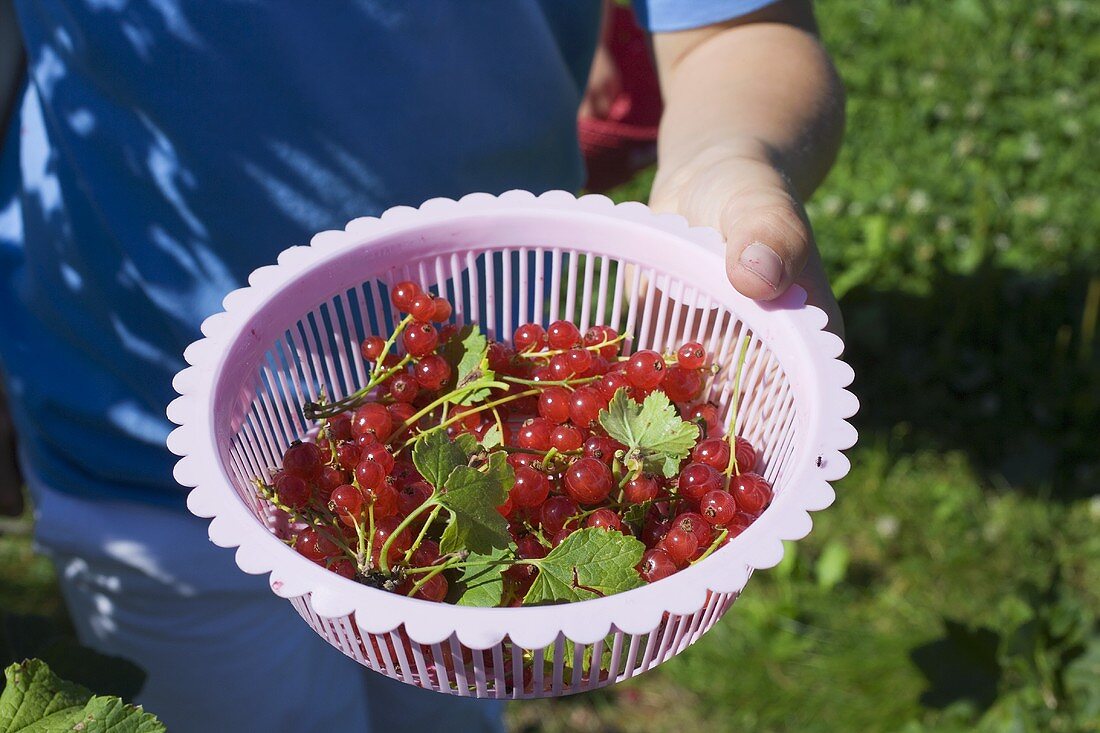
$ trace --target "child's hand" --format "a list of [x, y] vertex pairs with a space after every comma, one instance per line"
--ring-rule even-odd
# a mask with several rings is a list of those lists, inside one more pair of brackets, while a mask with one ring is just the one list
[[739, 292], [758, 300], [771, 300], [784, 292], [795, 282], [808, 290], [810, 303], [823, 309], [829, 317], [829, 330], [843, 336], [843, 323], [838, 306], [829, 286], [805, 211], [783, 175], [771, 164], [753, 154], [742, 151], [708, 151], [674, 172], [658, 171], [649, 203], [657, 210], [679, 212], [693, 224], [713, 227], [721, 231], [727, 241], [726, 260], [729, 279]]

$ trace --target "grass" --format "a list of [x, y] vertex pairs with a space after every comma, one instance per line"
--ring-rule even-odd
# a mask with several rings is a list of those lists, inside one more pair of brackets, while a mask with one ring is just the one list
[[[1082, 0], [1038, 3], [1019, 0], [828, 0], [816, 4], [822, 28], [849, 90], [849, 130], [841, 160], [808, 209], [848, 321], [848, 358], [857, 370], [860, 441], [834, 507], [816, 516], [814, 534], [791, 548], [782, 566], [754, 576], [743, 598], [701, 642], [651, 673], [603, 692], [557, 700], [512, 704], [506, 714], [512, 731], [800, 731], [1100, 731], [1100, 449], [1100, 355], [1096, 330], [1100, 299], [1100, 170], [1095, 163], [1100, 113], [1100, 5]], [[59, 607], [48, 565], [31, 555], [25, 533], [0, 537], [0, 608], [51, 614]], [[651, 173], [615, 193], [621, 199], [646, 199]]]

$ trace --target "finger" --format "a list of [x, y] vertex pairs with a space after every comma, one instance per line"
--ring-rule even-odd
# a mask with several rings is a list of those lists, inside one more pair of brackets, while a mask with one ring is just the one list
[[730, 281], [739, 292], [754, 299], [770, 300], [784, 293], [801, 275], [814, 249], [813, 235], [802, 208], [794, 198], [781, 189], [763, 189], [732, 198], [722, 215], [722, 229], [727, 242], [727, 270]]

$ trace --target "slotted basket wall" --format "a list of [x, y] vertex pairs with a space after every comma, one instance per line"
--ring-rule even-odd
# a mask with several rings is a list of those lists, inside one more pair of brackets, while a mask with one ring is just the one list
[[[167, 410], [176, 425], [167, 445], [180, 457], [174, 476], [191, 490], [187, 506], [198, 516], [210, 519], [210, 539], [221, 547], [237, 547], [236, 562], [248, 574], [270, 573], [271, 590], [289, 601], [317, 634], [358, 662], [398, 680], [448, 694], [497, 698], [541, 697], [590, 690], [640, 674], [680, 652], [713, 626], [741, 592], [754, 569], [772, 567], [783, 557], [782, 540], [800, 539], [812, 528], [808, 512], [829, 507], [835, 496], [828, 482], [845, 476], [850, 465], [840, 451], [853, 445], [857, 434], [845, 420], [857, 412], [857, 401], [846, 389], [854, 374], [841, 360], [841, 339], [822, 330], [827, 319], [797, 287], [773, 304], [756, 303], [737, 294], [726, 280], [719, 234], [635, 203], [615, 205], [606, 197], [512, 191], [498, 197], [482, 194], [391, 209], [378, 218], [355, 219], [342, 231], [323, 231], [306, 247], [293, 247], [250, 276], [250, 286], [227, 295], [224, 311], [203, 322], [203, 338], [185, 350], [188, 367], [173, 382], [180, 395]], [[672, 348], [691, 338], [700, 340], [725, 368], [707, 385], [725, 420], [733, 401], [734, 363], [747, 342], [737, 430], [758, 448], [760, 470], [775, 488], [774, 502], [752, 526], [706, 560], [652, 585], [609, 597], [557, 606], [481, 609], [431, 603], [376, 590], [335, 575], [301, 556], [278, 539], [288, 528], [255, 494], [249, 479], [269, 476], [285, 448], [310, 429], [298, 408], [321, 393], [340, 399], [367, 379], [356, 345], [367, 335], [388, 332], [397, 321], [388, 303], [388, 285], [403, 279], [413, 279], [452, 300], [456, 322], [477, 321], [487, 332], [507, 338], [519, 323], [567, 318], [581, 327], [606, 323], [630, 335], [624, 351]]]

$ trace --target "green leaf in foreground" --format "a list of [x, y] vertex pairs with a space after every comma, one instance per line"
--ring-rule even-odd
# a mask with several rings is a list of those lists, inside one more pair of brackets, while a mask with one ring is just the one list
[[6, 685], [0, 697], [0, 733], [48, 733], [77, 730], [87, 733], [163, 733], [166, 729], [154, 716], [115, 697], [94, 697], [87, 689], [59, 678], [41, 660], [30, 660], [19, 664], [14, 664], [5, 669]]
[[639, 587], [643, 582], [636, 568], [645, 550], [644, 544], [636, 539], [617, 532], [596, 528], [586, 528], [572, 533], [545, 557], [531, 562], [538, 570], [538, 575], [524, 599], [524, 604], [585, 600], [613, 594]]
[[489, 554], [495, 549], [507, 547], [511, 540], [507, 522], [495, 508], [506, 500], [508, 486], [502, 480], [507, 474], [500, 465], [501, 459], [495, 461], [493, 456], [485, 472], [466, 466], [455, 467], [445, 483], [445, 490], [438, 498], [438, 503], [445, 507], [450, 514], [449, 521], [440, 538], [440, 552], [446, 554], [464, 549], [477, 554]]
[[413, 463], [424, 479], [434, 487], [441, 488], [456, 467], [466, 465], [467, 455], [461, 443], [453, 442], [441, 431], [426, 434], [426, 435], [415, 443], [413, 450]]
[[455, 366], [456, 376], [454, 389], [463, 391], [463, 395], [457, 402], [461, 405], [471, 405], [485, 401], [493, 388], [507, 389], [509, 385], [495, 381], [495, 373], [488, 367], [488, 340], [475, 323], [459, 341], [461, 349]]
[[618, 389], [606, 409], [600, 412], [599, 421], [610, 436], [627, 446], [625, 462], [628, 469], [659, 473], [668, 478], [676, 475], [681, 461], [686, 458], [699, 436], [698, 426], [682, 419], [664, 393], [659, 391], [652, 393], [640, 404], [628, 396], [625, 389]]
[[484, 607], [500, 606], [503, 594], [503, 572], [509, 567], [504, 561], [515, 556], [515, 546], [510, 544], [507, 548], [495, 548], [489, 555], [470, 554], [466, 560], [467, 565], [463, 568], [462, 573], [456, 584], [462, 593], [456, 601], [457, 605]]

